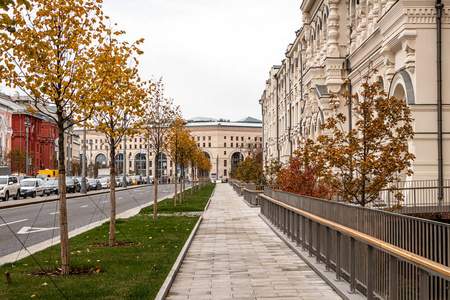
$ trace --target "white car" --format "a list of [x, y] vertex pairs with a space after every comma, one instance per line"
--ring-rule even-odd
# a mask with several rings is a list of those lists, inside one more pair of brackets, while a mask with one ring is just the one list
[[21, 186], [19, 182], [17, 177], [8, 175], [6, 176], [0, 176], [0, 198], [6, 200], [4, 201], [8, 201], [11, 196], [16, 200], [20, 198], [20, 192]]
[[42, 196], [44, 195], [44, 182], [42, 179], [36, 178], [30, 178], [28, 179], [24, 179], [20, 182], [21, 186], [20, 194], [23, 198], [30, 197], [35, 198], [37, 195]]

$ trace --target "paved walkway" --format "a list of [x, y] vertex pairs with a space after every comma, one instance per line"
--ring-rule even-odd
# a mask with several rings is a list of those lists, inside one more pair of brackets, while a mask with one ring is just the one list
[[249, 208], [228, 184], [217, 184], [214, 196], [203, 220], [170, 290], [168, 299], [298, 299], [309, 300], [326, 299], [342, 299], [287, 246], [283, 243], [258, 215], [260, 208]]

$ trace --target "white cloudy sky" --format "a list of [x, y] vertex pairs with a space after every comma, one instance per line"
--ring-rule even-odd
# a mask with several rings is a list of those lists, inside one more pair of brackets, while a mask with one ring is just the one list
[[283, 58], [287, 45], [295, 40], [295, 32], [301, 25], [300, 0], [113, 0], [104, 0], [103, 8], [105, 14], [118, 24], [117, 28], [125, 30], [130, 41], [145, 37], [145, 43], [141, 48], [145, 53], [140, 58], [140, 72], [143, 79], [163, 77], [166, 96], [174, 98], [176, 104], [180, 105], [185, 118], [204, 116], [236, 120], [247, 116], [262, 117], [258, 101], [264, 89], [265, 80], [272, 65], [279, 64]]

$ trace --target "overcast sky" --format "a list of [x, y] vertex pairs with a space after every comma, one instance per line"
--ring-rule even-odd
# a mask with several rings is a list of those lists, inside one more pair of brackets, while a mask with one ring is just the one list
[[166, 96], [173, 98], [176, 104], [180, 105], [184, 118], [203, 116], [235, 120], [248, 116], [252, 116], [261, 119], [261, 112], [259, 103], [271, 66], [281, 62], [288, 44], [295, 40], [295, 32], [301, 25], [300, 0], [128, 0], [104, 0], [103, 9], [104, 13], [111, 17], [112, 22], [118, 23], [117, 28], [125, 30], [129, 41], [144, 38], [145, 42], [141, 49], [145, 52], [140, 58], [140, 74], [143, 79], [163, 77]]

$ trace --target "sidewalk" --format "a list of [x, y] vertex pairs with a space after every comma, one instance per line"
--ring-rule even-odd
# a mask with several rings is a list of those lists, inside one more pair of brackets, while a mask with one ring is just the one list
[[215, 192], [208, 209], [169, 292], [168, 299], [301, 299], [305, 300], [328, 299], [342, 299], [287, 246], [283, 243], [258, 215], [259, 208], [249, 208], [228, 184], [217, 184]]

